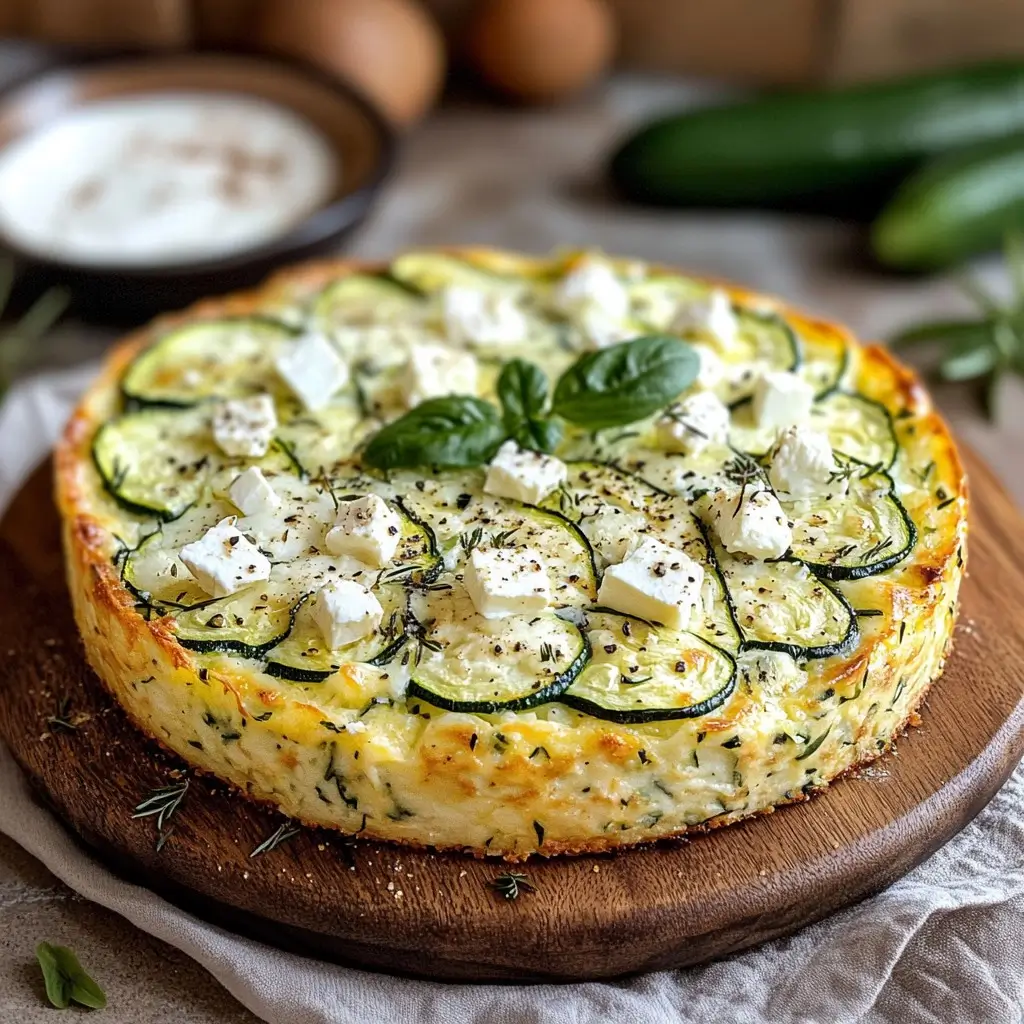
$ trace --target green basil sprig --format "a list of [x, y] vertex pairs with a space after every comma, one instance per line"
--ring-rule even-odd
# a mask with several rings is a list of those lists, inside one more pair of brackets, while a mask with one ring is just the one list
[[429, 465], [441, 467], [463, 467], [479, 465], [489, 461], [508, 434], [498, 412], [492, 404], [472, 396], [452, 395], [427, 400], [384, 427], [370, 441], [363, 453], [363, 462], [380, 469], [406, 468]]
[[563, 432], [561, 424], [546, 415], [548, 406], [548, 381], [542, 370], [534, 364], [520, 359], [515, 359], [504, 365], [497, 382], [497, 394], [502, 406], [503, 418], [507, 433], [521, 448], [551, 453], [560, 441]]
[[583, 356], [567, 369], [556, 384], [553, 400], [553, 411], [564, 419], [590, 430], [624, 426], [651, 415], [671, 402], [697, 378], [699, 359], [695, 351], [677, 338], [651, 335], [616, 344]]
[[61, 1009], [67, 1008], [72, 1002], [91, 1009], [103, 1009], [107, 1003], [106, 996], [94, 980], [85, 972], [73, 951], [64, 946], [55, 946], [42, 941], [35, 950], [43, 975], [47, 998], [54, 1007]]
[[629, 340], [580, 357], [558, 380], [548, 409], [548, 382], [539, 367], [520, 359], [510, 361], [503, 369], [496, 386], [502, 413], [491, 404], [473, 396], [454, 395], [427, 400], [381, 429], [363, 451], [363, 462], [379, 469], [412, 468], [420, 466], [465, 467], [488, 463], [503, 441], [512, 438], [523, 448], [551, 453], [562, 436], [561, 419], [591, 431], [632, 424], [667, 406], [696, 379], [700, 361], [694, 349], [676, 337], [653, 335]]

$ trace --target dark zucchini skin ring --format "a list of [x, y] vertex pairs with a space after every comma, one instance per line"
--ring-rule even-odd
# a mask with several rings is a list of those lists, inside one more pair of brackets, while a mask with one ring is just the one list
[[[811, 647], [780, 641], [747, 640], [739, 623], [734, 602], [724, 575], [718, 562], [707, 526], [699, 517], [695, 517], [706, 546], [709, 563], [720, 581], [728, 613], [738, 640], [738, 652], [761, 650], [787, 654], [798, 661], [813, 660], [846, 655], [858, 644], [860, 635], [856, 612], [844, 594], [826, 580], [818, 581], [834, 595], [848, 616], [849, 625], [843, 637], [835, 642]], [[785, 559], [798, 564], [805, 564], [796, 559]]]
[[406, 700], [415, 699], [446, 711], [482, 714], [490, 714], [506, 711], [525, 711], [559, 699], [564, 692], [578, 676], [591, 657], [591, 645], [585, 633], [580, 632], [582, 643], [580, 651], [567, 668], [547, 686], [531, 694], [508, 701], [458, 701], [439, 696], [413, 678], [409, 683], [406, 693]]
[[117, 423], [119, 419], [115, 418], [103, 424], [95, 434], [90, 450], [92, 461], [102, 482], [104, 490], [125, 511], [148, 518], [155, 518], [165, 523], [174, 521], [184, 515], [194, 503], [190, 501], [177, 509], [168, 509], [127, 499], [120, 492], [120, 486], [117, 480], [111, 477], [101, 460], [98, 449], [103, 433], [110, 426]]
[[[304, 683], [321, 683], [335, 673], [341, 666], [340, 664], [331, 670], [316, 670], [300, 669], [277, 662], [271, 661], [265, 666], [264, 671], [268, 675], [290, 681]], [[379, 667], [391, 661], [405, 645], [408, 638], [404, 635], [399, 637], [379, 654], [365, 663], [371, 665]], [[281, 637], [282, 642], [287, 637]]]
[[[195, 321], [162, 336], [138, 353], [128, 365], [122, 375], [120, 385], [120, 392], [127, 409], [147, 408], [189, 408], [202, 402], [214, 400], [216, 395], [204, 396], [193, 401], [177, 400], [164, 398], [158, 399], [148, 398], [145, 394], [133, 389], [130, 382], [134, 373], [157, 354], [161, 348], [170, 346], [179, 332], [203, 326], [206, 321]], [[294, 337], [300, 333], [299, 329], [267, 315], [249, 315], [251, 316], [222, 317], [208, 323], [234, 322], [240, 324], [253, 323], [279, 330], [284, 334]]]
[[732, 673], [726, 685], [718, 691], [701, 701], [683, 708], [618, 711], [607, 708], [593, 701], [567, 693], [563, 694], [558, 698], [559, 702], [573, 709], [600, 719], [628, 725], [701, 717], [721, 708], [731, 697], [737, 688], [738, 672], [734, 656], [728, 651], [715, 644], [705, 641], [710, 646], [715, 648], [732, 663]]
[[851, 357], [851, 348], [849, 344], [845, 344], [843, 348], [843, 355], [836, 372], [833, 381], [815, 394], [815, 401], [819, 401], [826, 398], [839, 391], [841, 384], [849, 370]]
[[801, 560], [819, 579], [832, 581], [857, 580], [880, 574], [894, 567], [908, 557], [917, 544], [918, 532], [916, 525], [895, 492], [895, 482], [885, 473], [890, 483], [889, 498], [896, 508], [907, 531], [907, 541], [903, 548], [877, 561], [855, 566], [839, 565]]
[[596, 587], [600, 583], [601, 575], [598, 570], [595, 554], [592, 545], [577, 523], [571, 519], [558, 509], [554, 508], [524, 503], [524, 506], [533, 510], [556, 518], [564, 523], [570, 534], [577, 539], [586, 552], [593, 581]]
[[[791, 359], [788, 365], [779, 367], [776, 369], [794, 372], [802, 365], [803, 359], [800, 341], [791, 325], [781, 316], [772, 312], [759, 312], [738, 304], [733, 304], [732, 309], [737, 318], [741, 320], [745, 318], [754, 320], [781, 330], [787, 339], [791, 353]], [[733, 411], [751, 402], [753, 396], [748, 394], [728, 403], [728, 408]]]
[[[879, 468], [888, 473], [892, 468], [898, 457], [900, 447], [896, 435], [892, 414], [884, 404], [855, 391], [847, 391], [835, 386], [819, 398], [826, 403], [831, 399], [840, 396], [855, 399], [880, 411], [887, 425], [892, 450], [889, 458], [881, 463]], [[840, 449], [836, 449], [846, 457], [856, 461], [861, 461]]]

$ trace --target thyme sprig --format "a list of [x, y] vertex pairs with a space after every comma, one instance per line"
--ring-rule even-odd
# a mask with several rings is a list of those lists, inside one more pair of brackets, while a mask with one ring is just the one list
[[187, 778], [178, 782], [153, 789], [149, 795], [134, 808], [133, 819], [154, 817], [158, 832], [157, 850], [161, 849], [169, 832], [165, 827], [178, 810], [189, 788], [190, 782]]
[[506, 872], [497, 876], [491, 883], [495, 891], [507, 901], [513, 901], [519, 898], [522, 892], [533, 892], [537, 889], [528, 879], [526, 874], [518, 872]]
[[70, 698], [66, 696], [59, 700], [54, 714], [48, 717], [46, 720], [47, 725], [54, 729], [61, 729], [69, 732], [73, 732], [77, 731], [77, 725], [72, 716], [70, 710]]
[[983, 404], [988, 417], [993, 420], [998, 416], [998, 397], [1002, 380], [1010, 371], [1024, 376], [1024, 234], [1010, 230], [1004, 240], [1005, 259], [1013, 284], [1013, 298], [1004, 306], [974, 279], [964, 276], [958, 280], [961, 288], [978, 308], [981, 315], [977, 317], [924, 322], [904, 330], [891, 339], [893, 347], [936, 342], [941, 345], [941, 355], [937, 365], [937, 374], [942, 380], [950, 382], [980, 381], [983, 386]]
[[269, 836], [254, 848], [249, 856], [251, 859], [273, 850], [278, 846], [297, 835], [302, 830], [289, 820], [283, 823]]

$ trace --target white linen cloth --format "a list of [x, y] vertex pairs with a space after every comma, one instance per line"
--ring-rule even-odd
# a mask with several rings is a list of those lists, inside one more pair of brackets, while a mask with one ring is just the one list
[[[187, 953], [212, 973], [237, 999], [270, 1024], [588, 1024], [690, 1024], [724, 1021], [733, 1024], [889, 1024], [893, 1022], [957, 1022], [961, 1024], [1010, 1024], [1024, 1020], [1024, 769], [1020, 769], [979, 817], [935, 856], [885, 892], [794, 935], [709, 966], [618, 981], [564, 986], [471, 986], [398, 979], [290, 955], [200, 921], [143, 888], [122, 881], [77, 847], [50, 813], [35, 802], [9, 753], [0, 745], [0, 828], [73, 889]], [[34, 378], [15, 389], [0, 409], [0, 506], [4, 506], [27, 473], [45, 454], [94, 367]]]

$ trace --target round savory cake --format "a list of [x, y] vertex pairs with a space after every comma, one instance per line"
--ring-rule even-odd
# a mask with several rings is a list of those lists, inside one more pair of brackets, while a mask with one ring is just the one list
[[953, 441], [917, 379], [883, 350], [761, 295], [656, 266], [577, 251], [541, 259], [480, 250], [410, 251], [386, 265], [327, 262], [288, 269], [257, 291], [211, 300], [157, 321], [117, 346], [71, 420], [56, 453], [57, 491], [75, 616], [93, 669], [138, 727], [193, 765], [299, 821], [376, 839], [508, 857], [606, 850], [729, 823], [806, 797], [882, 753], [915, 717], [949, 650], [965, 560], [967, 484]]

